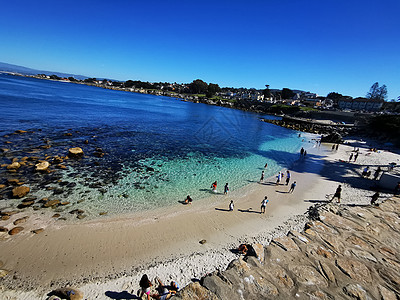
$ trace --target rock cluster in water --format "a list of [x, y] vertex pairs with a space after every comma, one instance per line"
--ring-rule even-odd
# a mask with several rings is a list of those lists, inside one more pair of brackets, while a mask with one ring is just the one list
[[[83, 198], [75, 203], [61, 200], [70, 195], [79, 183], [89, 189], [95, 189], [104, 194], [107, 186], [114, 184], [118, 181], [121, 166], [107, 160], [105, 151], [97, 145], [95, 136], [82, 141], [86, 134], [70, 130], [66, 133], [44, 133], [40, 130], [32, 131], [17, 130], [13, 133], [5, 135], [0, 138], [0, 152], [0, 228], [2, 232], [8, 232], [10, 236], [17, 234], [26, 229], [20, 226], [14, 227], [6, 222], [13, 214], [20, 214], [42, 209], [55, 209], [59, 213], [65, 210], [64, 216], [58, 214], [52, 215], [59, 220], [65, 220], [67, 216], [74, 216], [81, 220], [86, 216], [83, 211], [75, 214], [73, 207], [85, 200], [86, 196], [84, 192], [80, 192]], [[41, 191], [45, 191], [51, 196], [39, 198], [36, 194]], [[31, 228], [33, 233], [40, 233], [44, 228]], [[66, 211], [70, 209], [71, 215]]]
[[328, 204], [320, 214], [319, 219], [307, 223], [303, 232], [289, 232], [286, 236], [273, 239], [270, 245], [263, 249], [265, 255], [248, 256], [232, 261], [225, 271], [213, 273], [201, 279], [200, 282], [192, 283], [179, 292], [175, 299], [233, 299], [372, 299], [397, 300], [400, 294], [400, 198], [394, 198], [383, 203], [378, 207], [367, 206], [363, 207], [339, 207]]

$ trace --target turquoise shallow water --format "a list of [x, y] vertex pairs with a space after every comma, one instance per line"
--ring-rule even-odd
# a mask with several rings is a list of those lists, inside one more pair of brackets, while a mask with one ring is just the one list
[[[27, 144], [48, 137], [55, 146], [50, 149], [66, 149], [71, 146], [81, 146], [88, 155], [81, 163], [63, 173], [62, 180], [78, 184], [61, 197], [74, 203], [80, 200], [86, 200], [80, 204], [90, 215], [96, 215], [101, 211], [107, 211], [111, 214], [141, 211], [171, 205], [183, 200], [189, 193], [196, 202], [209, 196], [211, 182], [218, 181], [218, 192], [223, 192], [223, 186], [227, 181], [232, 191], [259, 180], [265, 163], [269, 163], [264, 177], [275, 175], [281, 169], [288, 168], [298, 157], [299, 148], [306, 145], [296, 132], [259, 121], [263, 115], [226, 108], [185, 102], [169, 98], [114, 91], [74, 84], [54, 82], [4, 75], [0, 75], [0, 117], [3, 121], [0, 134], [4, 135], [17, 129], [32, 130], [41, 135], [29, 141], [19, 141]], [[106, 155], [100, 159], [90, 156], [95, 147], [101, 147]], [[39, 188], [36, 195], [50, 197], [52, 193]], [[63, 134], [68, 130], [75, 134], [67, 137]], [[90, 141], [88, 145], [82, 143], [86, 139]], [[91, 186], [97, 183], [101, 188]]]

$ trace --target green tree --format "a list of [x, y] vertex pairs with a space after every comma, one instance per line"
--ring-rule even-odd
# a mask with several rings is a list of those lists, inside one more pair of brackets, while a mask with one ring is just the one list
[[128, 81], [124, 82], [124, 87], [129, 88], [133, 87], [134, 85], [134, 81], [130, 80], [126, 80]]
[[266, 87], [267, 88], [263, 90], [264, 99], [268, 99], [272, 97], [272, 94], [269, 88], [269, 85], [265, 85]]
[[208, 90], [208, 84], [205, 82], [199, 79], [197, 79], [188, 85], [190, 93], [195, 94], [206, 94]]
[[382, 85], [379, 89], [378, 94], [378, 99], [381, 100], [386, 100], [387, 98], [387, 89], [386, 85]]
[[209, 99], [210, 98], [217, 93], [221, 91], [221, 89], [218, 84], [215, 84], [212, 83], [208, 84], [206, 95]]
[[290, 89], [286, 88], [283, 88], [282, 91], [281, 96], [282, 94], [282, 99], [290, 99], [294, 96], [294, 92]]
[[83, 81], [87, 83], [92, 83], [98, 80], [95, 78], [88, 78]]
[[387, 97], [387, 89], [386, 85], [379, 86], [379, 84], [380, 83], [376, 82], [371, 86], [369, 93], [368, 91], [366, 98], [372, 100], [385, 100]]
[[333, 92], [332, 92], [328, 94], [327, 97], [329, 99], [334, 100], [338, 100], [344, 97], [343, 96], [343, 95], [339, 93]]

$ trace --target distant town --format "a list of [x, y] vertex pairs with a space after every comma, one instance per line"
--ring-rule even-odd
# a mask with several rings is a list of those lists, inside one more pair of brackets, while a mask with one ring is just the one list
[[72, 76], [66, 77], [44, 74], [29, 75], [12, 72], [2, 72], [14, 75], [81, 84], [114, 90], [171, 97], [186, 101], [234, 108], [259, 112], [281, 114], [291, 114], [301, 111], [305, 112], [326, 110], [331, 111], [342, 111], [368, 113], [400, 114], [400, 97], [386, 102], [387, 90], [385, 85], [379, 86], [378, 82], [374, 83], [365, 97], [359, 97], [355, 98], [333, 92], [324, 97], [312, 92], [286, 88], [280, 89], [273, 89], [266, 83], [265, 89], [221, 87], [217, 84], [204, 82], [203, 80], [197, 79], [190, 83], [146, 82], [136, 80], [118, 81], [113, 80], [92, 78], [78, 79]]

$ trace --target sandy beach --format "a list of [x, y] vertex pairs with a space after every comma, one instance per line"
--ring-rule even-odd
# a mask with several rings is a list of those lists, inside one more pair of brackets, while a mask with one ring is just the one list
[[[367, 143], [349, 140], [353, 145], [340, 145], [337, 151], [331, 151], [331, 143], [313, 148], [304, 159], [300, 159], [291, 167], [292, 181], [298, 182], [294, 193], [288, 194], [289, 186], [275, 184], [276, 177], [267, 178], [264, 183], [251, 182], [248, 186], [225, 195], [217, 194], [188, 205], [178, 204], [174, 206], [149, 212], [99, 220], [88, 221], [73, 225], [51, 225], [38, 235], [27, 232], [11, 237], [2, 232], [0, 260], [5, 264], [2, 268], [11, 272], [0, 281], [0, 289], [3, 299], [45, 299], [48, 292], [59, 287], [72, 286], [81, 290], [87, 299], [110, 299], [106, 293], [137, 292], [139, 279], [146, 272], [150, 278], [159, 277], [165, 281], [174, 279], [183, 287], [194, 278], [199, 278], [217, 269], [224, 270], [229, 262], [238, 257], [229, 250], [235, 248], [242, 242], [268, 244], [272, 237], [284, 235], [291, 229], [301, 230], [307, 218], [305, 214], [308, 207], [317, 203], [324, 203], [333, 196], [338, 184], [342, 184], [343, 191], [341, 205], [369, 203], [375, 181], [360, 177], [364, 165], [369, 165], [373, 173], [377, 166], [385, 166], [392, 162], [400, 163], [400, 155], [387, 151], [369, 152]], [[354, 145], [360, 148], [360, 154], [356, 162], [347, 162]], [[260, 214], [260, 203], [266, 194], [269, 200], [265, 214]], [[230, 200], [234, 201], [235, 207], [233, 212], [227, 211]], [[22, 215], [18, 215], [1, 224], [6, 226]], [[390, 196], [381, 193], [382, 198]], [[204, 245], [198, 242], [206, 239]]]

